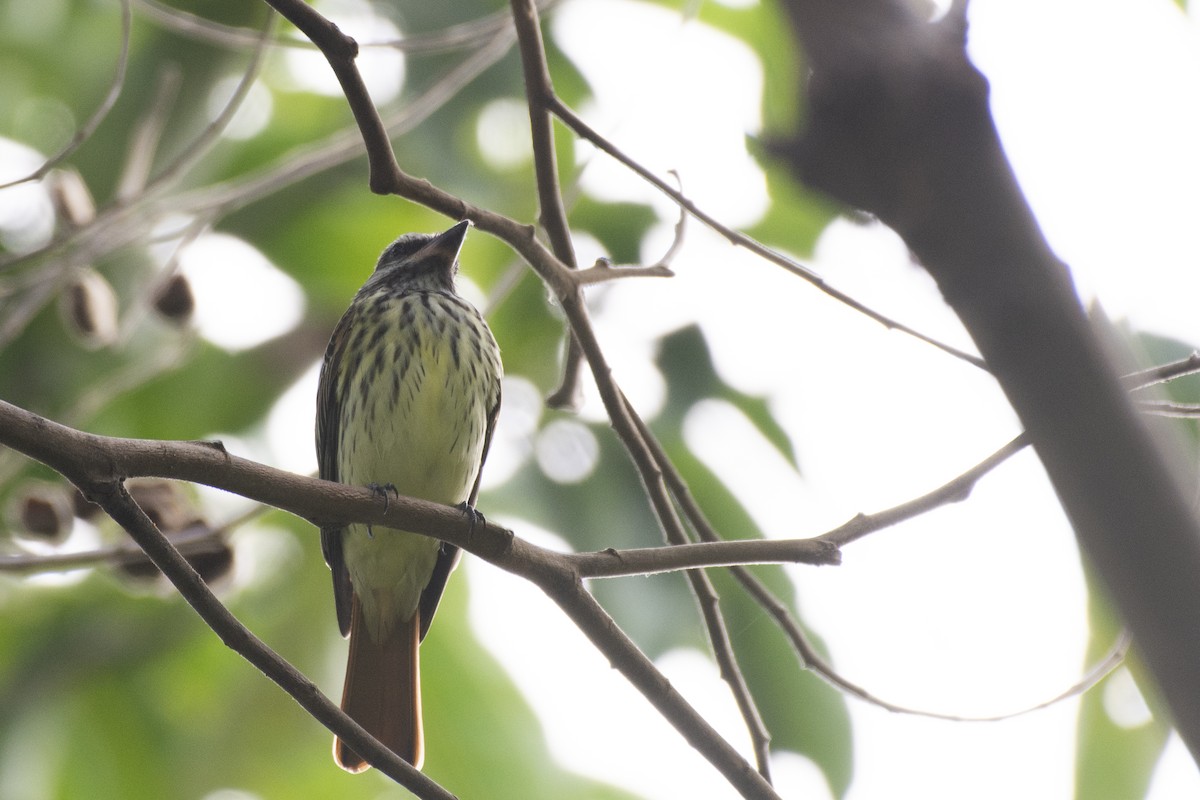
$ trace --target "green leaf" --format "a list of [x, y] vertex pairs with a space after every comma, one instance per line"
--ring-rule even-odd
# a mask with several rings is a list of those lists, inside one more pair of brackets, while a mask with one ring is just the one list
[[[1108, 678], [1083, 695], [1080, 705], [1076, 765], [1076, 797], [1080, 800], [1138, 800], [1145, 797], [1155, 765], [1162, 753], [1171, 729], [1160, 705], [1154, 700], [1151, 680], [1136, 655], [1131, 653], [1125, 661], [1143, 694], [1160, 711], [1143, 724], [1130, 728], [1118, 724], [1106, 710], [1104, 698]], [[1113, 609], [1093, 570], [1085, 564], [1085, 572], [1089, 593], [1089, 612], [1090, 634], [1086, 660], [1088, 664], [1096, 663], [1111, 646], [1121, 628]]]
[[709, 351], [699, 327], [694, 325], [685, 327], [664, 338], [660, 345], [657, 362], [669, 385], [669, 409], [663, 414], [672, 419], [682, 420], [683, 414], [701, 399], [713, 398], [726, 400], [743, 412], [764, 437], [795, 469], [799, 470], [798, 458], [789, 436], [774, 418], [765, 399], [748, 395], [723, 382], [716, 373]]

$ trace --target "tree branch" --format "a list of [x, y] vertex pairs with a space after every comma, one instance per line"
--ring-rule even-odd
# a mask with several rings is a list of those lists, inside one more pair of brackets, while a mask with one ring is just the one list
[[[220, 488], [296, 513], [316, 524], [356, 522], [436, 536], [537, 584], [581, 627], [591, 640], [690, 743], [702, 752], [745, 797], [776, 798], [769, 785], [673, 690], [663, 691], [666, 680], [581, 587], [580, 564], [596, 573], [619, 574], [622, 552], [568, 555], [533, 546], [493, 523], [473, 526], [460, 510], [411, 498], [389, 498], [386, 505], [370, 490], [287, 473], [229, 454], [219, 443], [137, 440], [98, 436], [71, 429], [0, 400], [0, 441], [60, 472], [98, 502], [126, 528], [157, 565], [207, 620], [215, 617], [224, 627], [227, 610], [210, 608], [172, 561], [183, 558], [166, 540], [147, 543], [151, 536], [112, 498], [125, 478], [151, 476], [193, 481]], [[789, 560], [812, 551], [815, 563], [836, 563], [836, 551], [823, 544], [761, 542], [726, 542], [694, 548], [663, 547], [653, 551], [631, 551], [627, 575], [728, 563], [730, 552], [758, 562], [754, 549], [762, 556], [785, 555]], [[328, 714], [304, 683], [290, 682], [266, 650], [233, 629], [221, 627], [240, 648], [234, 647], [290, 692], [329, 728]], [[349, 728], [331, 728], [340, 736]]]
[[354, 61], [358, 52], [358, 45], [353, 38], [345, 34], [334, 24], [301, 0], [263, 0], [287, 19], [321, 50], [332, 68], [350, 107], [365, 144], [370, 166], [370, 189], [379, 194], [389, 193], [400, 171], [386, 129], [376, 110]]
[[808, 282], [820, 291], [889, 329], [897, 330], [933, 346], [954, 357], [985, 370], [987, 366], [979, 357], [937, 340], [866, 306], [859, 301], [826, 283], [824, 279], [808, 268], [744, 234], [733, 230], [699, 207], [683, 193], [628, 156], [591, 127], [557, 96], [551, 95], [546, 102], [551, 111], [575, 133], [628, 168], [703, 223], [735, 245], [741, 247], [771, 263]]
[[42, 179], [55, 167], [67, 160], [72, 154], [94, 134], [118, 100], [123, 89], [128, 65], [132, 32], [132, 15], [131, 0], [120, 0], [122, 33], [120, 52], [112, 80], [105, 96], [101, 103], [82, 127], [78, 129], [67, 144], [57, 153], [48, 159], [36, 170], [27, 176], [0, 184], [1, 190], [23, 183]]
[[[144, 561], [146, 557], [144, 549], [132, 542], [82, 551], [41, 555], [25, 554], [0, 556], [0, 573], [27, 575], [49, 572], [59, 572], [102, 565], [120, 565]], [[207, 551], [223, 541], [223, 530], [198, 525], [195, 529], [187, 529], [171, 536], [171, 544], [182, 554], [190, 554]]]
[[[576, 269], [577, 263], [559, 183], [552, 117], [546, 105], [546, 100], [554, 94], [552, 80], [546, 60], [538, 12], [532, 0], [511, 0], [512, 13], [520, 50], [531, 129], [531, 139], [540, 211], [539, 218], [550, 242], [553, 253], [567, 268]], [[575, 407], [579, 404], [582, 362], [580, 347], [574, 336], [568, 335], [559, 387], [548, 396], [547, 403], [553, 408], [566, 409]]]
[[[690, 585], [701, 611], [709, 638], [722, 678], [728, 685], [741, 714], [751, 739], [759, 772], [767, 781], [771, 781], [770, 758], [770, 735], [742, 672], [719, 605], [719, 596], [707, 574], [689, 573]], [[659, 482], [663, 485], [664, 492], [673, 493], [685, 513], [689, 515], [693, 529], [700, 533], [695, 517], [690, 514], [691, 509], [681, 500], [679, 486], [690, 497], [686, 484], [645, 422], [622, 393], [621, 397], [626, 413], [636, 429], [649, 458], [655, 463]], [[688, 539], [672, 507], [672, 525], [664, 526], [669, 541], [677, 549], [703, 546], [686, 544]], [[721, 541], [714, 533], [704, 544], [731, 544]], [[733, 570], [746, 572], [743, 567], [735, 565]], [[841, 553], [836, 553], [839, 562]]]
[[1195, 758], [1200, 759], [1200, 644], [1193, 633], [1200, 614], [1200, 534], [1178, 476], [1133, 410], [1113, 366], [1089, 327], [1066, 268], [1051, 250], [1017, 184], [989, 112], [987, 83], [967, 58], [965, 3], [959, 2], [936, 24], [918, 18], [909, 5], [893, 0], [788, 0], [787, 6], [812, 73], [806, 82], [807, 129], [781, 152], [803, 180], [850, 205], [870, 211], [897, 231], [936, 280], [945, 298], [962, 319], [1022, 421], [1048, 473], [1085, 553], [1102, 577], [1168, 703], [1180, 733]]
[[454, 796], [382, 745], [322, 694], [313, 683], [249, 631], [224, 607], [199, 576], [133, 500], [120, 480], [96, 482], [76, 474], [77, 484], [87, 497], [97, 503], [131, 536], [225, 645], [246, 659], [290, 695], [311, 715], [333, 733], [347, 742], [377, 768], [424, 800], [453, 800]]

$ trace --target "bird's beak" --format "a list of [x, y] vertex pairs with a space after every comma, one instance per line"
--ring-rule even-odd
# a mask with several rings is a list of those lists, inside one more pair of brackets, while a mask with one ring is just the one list
[[472, 225], [469, 219], [464, 219], [446, 231], [436, 236], [418, 251], [417, 258], [421, 260], [431, 258], [444, 259], [445, 264], [453, 264], [456, 260], [463, 244], [468, 230]]

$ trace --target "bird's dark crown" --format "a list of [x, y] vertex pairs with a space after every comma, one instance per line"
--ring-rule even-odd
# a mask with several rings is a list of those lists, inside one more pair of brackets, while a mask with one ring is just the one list
[[464, 220], [441, 234], [408, 233], [399, 237], [382, 252], [373, 274], [363, 288], [369, 290], [381, 285], [397, 286], [402, 285], [411, 290], [425, 289], [454, 291], [454, 280], [458, 267], [457, 255], [471, 224]]
[[437, 234], [409, 233], [399, 237], [383, 251], [378, 261], [377, 269], [397, 264], [414, 255], [424, 246], [436, 238]]

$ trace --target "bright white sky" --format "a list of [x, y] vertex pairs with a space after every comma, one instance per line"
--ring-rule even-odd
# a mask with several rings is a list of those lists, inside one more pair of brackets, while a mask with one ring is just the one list
[[[647, 414], [661, 398], [662, 384], [641, 379], [651, 337], [696, 318], [705, 326], [721, 374], [742, 389], [768, 394], [798, 445], [804, 476], [792, 472], [732, 408], [712, 401], [696, 408], [688, 422], [689, 445], [730, 484], [772, 535], [806, 535], [926, 491], [982, 458], [1017, 430], [1011, 413], [991, 379], [842, 310], [795, 280], [743, 255], [694, 225], [670, 283], [630, 282], [609, 290], [596, 320], [619, 379]], [[1007, 149], [1053, 246], [1073, 267], [1084, 293], [1096, 292], [1109, 312], [1151, 330], [1200, 343], [1200, 323], [1193, 302], [1199, 252], [1200, 50], [1193, 25], [1167, 0], [974, 0], [971, 51], [994, 88], [994, 108]], [[970, 501], [853, 546], [840, 569], [793, 570], [808, 619], [827, 638], [839, 669], [872, 692], [899, 703], [951, 713], [987, 715], [1022, 709], [1054, 696], [1078, 679], [1086, 636], [1084, 600], [1075, 544], [1035, 458], [1025, 453], [984, 481]], [[576, 2], [563, 4], [552, 23], [567, 51], [592, 79], [598, 98], [584, 114], [619, 145], [659, 171], [676, 168], [696, 202], [733, 226], [752, 224], [766, 202], [760, 174], [745, 155], [741, 137], [759, 130], [760, 69], [744, 45], [657, 8]], [[587, 648], [538, 595], [493, 570], [471, 563], [477, 626], [530, 696], [561, 759], [579, 770], [626, 783], [652, 798], [735, 796]], [[856, 736], [854, 798], [1064, 798], [1073, 792], [1075, 702], [997, 724], [960, 724], [893, 715], [851, 702]], [[898, 317], [960, 345], [968, 341], [925, 275], [909, 264], [902, 244], [886, 230], [837, 222], [822, 238], [814, 266], [833, 284]], [[691, 653], [664, 659], [670, 678], [711, 710], [733, 742], [746, 738], [711, 665]], [[664, 224], [645, 250], [647, 260], [663, 251], [675, 210], [604, 158], [592, 159], [582, 185], [597, 197], [654, 201]], [[1175, 741], [1157, 777], [1154, 798], [1198, 796], [1200, 780], [1184, 749]], [[786, 796], [821, 797], [821, 779], [803, 759], [783, 759], [778, 783]], [[1145, 710], [1126, 680], [1109, 689], [1112, 712], [1138, 725]], [[590, 733], [577, 726], [580, 684], [596, 704], [583, 715], [617, 725]], [[548, 640], [560, 655], [553, 668], [521, 657]], [[682, 768], [663, 769], [664, 753], [678, 753]], [[749, 475], [734, 464], [766, 465]], [[534, 535], [527, 523], [510, 520], [525, 535]], [[600, 413], [594, 399], [584, 415]]]

